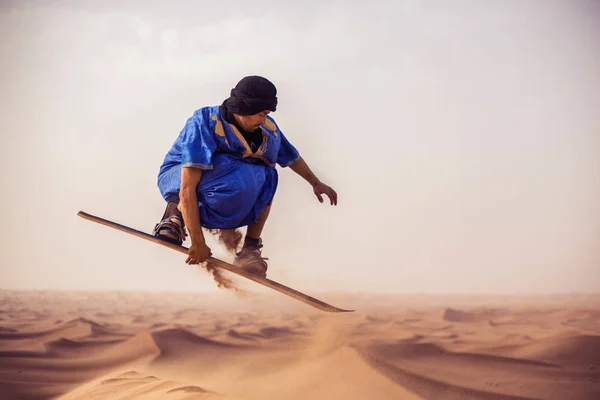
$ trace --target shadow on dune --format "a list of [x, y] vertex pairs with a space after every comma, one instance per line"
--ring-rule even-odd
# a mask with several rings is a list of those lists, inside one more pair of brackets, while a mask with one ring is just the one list
[[139, 359], [159, 355], [160, 351], [150, 336], [146, 332], [135, 335], [121, 335], [106, 329], [93, 321], [77, 319], [51, 329], [34, 332], [12, 333], [2, 335], [3, 342], [12, 341], [16, 342], [33, 339], [44, 350], [8, 350], [0, 351], [0, 392], [15, 398], [25, 399], [50, 398], [65, 392], [88, 380], [114, 368]]
[[469, 388], [464, 386], [451, 384], [428, 376], [395, 366], [377, 357], [362, 353], [363, 358], [379, 371], [407, 389], [426, 399], [453, 400], [538, 400], [538, 398], [530, 397], [507, 395]]
[[578, 336], [540, 339], [527, 344], [498, 347], [494, 348], [514, 357], [520, 357], [554, 363], [561, 366], [588, 369], [600, 368], [600, 336], [588, 335], [576, 335]]
[[[541, 340], [530, 344], [506, 347], [496, 355], [464, 352], [452, 352], [432, 343], [416, 343], [412, 340], [393, 343], [354, 347], [359, 354], [376, 369], [404, 387], [425, 398], [452, 400], [487, 399], [491, 400], [528, 399], [561, 399], [565, 392], [578, 399], [597, 399], [600, 394], [600, 389], [595, 383], [600, 380], [600, 374], [596, 372], [582, 371], [582, 368], [566, 368], [575, 365], [582, 367], [592, 360], [600, 361], [599, 352], [600, 337], [580, 337]], [[535, 385], [519, 383], [524, 376], [535, 381]], [[545, 397], [538, 397], [541, 392]], [[468, 375], [472, 379], [464, 379]], [[577, 387], [572, 386], [577, 381]]]

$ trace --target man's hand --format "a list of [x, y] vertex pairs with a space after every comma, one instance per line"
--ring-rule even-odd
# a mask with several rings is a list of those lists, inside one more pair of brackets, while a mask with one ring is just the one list
[[204, 241], [197, 241], [191, 245], [188, 251], [188, 256], [186, 260], [186, 264], [200, 264], [206, 261], [211, 254], [211, 251]]
[[327, 195], [330, 200], [330, 204], [333, 205], [337, 205], [337, 193], [332, 188], [325, 184], [321, 182], [318, 182], [317, 184], [313, 186], [313, 190], [315, 194], [319, 201], [319, 202], [323, 203], [323, 199], [322, 194], [323, 194]]
[[330, 205], [337, 205], [337, 194], [332, 188], [325, 184], [320, 181], [311, 170], [305, 161], [301, 156], [298, 161], [290, 166], [292, 170], [303, 178], [310, 183], [317, 198], [323, 204], [323, 199], [322, 195], [324, 194], [328, 196], [330, 200]]

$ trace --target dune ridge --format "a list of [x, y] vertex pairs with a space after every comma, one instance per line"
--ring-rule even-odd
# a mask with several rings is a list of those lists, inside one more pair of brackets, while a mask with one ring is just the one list
[[497, 297], [471, 299], [449, 296], [351, 296], [331, 295], [338, 303], [353, 304], [357, 313], [340, 315], [322, 313], [270, 295], [245, 297], [198, 294], [0, 291], [0, 393], [10, 399], [44, 399], [65, 400], [102, 398], [121, 399], [319, 399], [492, 399], [600, 399], [600, 326], [595, 322], [600, 314], [600, 297], [566, 297], [559, 307], [554, 298], [530, 297], [506, 302]]

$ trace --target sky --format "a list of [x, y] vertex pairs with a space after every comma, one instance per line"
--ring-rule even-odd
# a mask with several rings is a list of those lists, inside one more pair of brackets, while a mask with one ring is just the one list
[[[307, 183], [289, 169], [278, 168], [281, 183], [263, 237], [270, 278], [304, 292], [467, 293], [600, 292], [600, 2], [543, 0], [523, 2], [459, 0], [450, 3], [439, 0], [282, 2], [278, 1], [108, 1], [85, 1], [3, 1], [0, 9], [0, 129], [1, 216], [0, 289], [217, 291], [213, 281], [202, 269], [185, 264], [185, 255], [77, 217], [80, 210], [150, 233], [166, 206], [155, 184], [159, 166], [188, 117], [199, 107], [220, 104], [241, 77], [258, 73], [276, 83], [280, 105], [272, 116], [320, 179], [339, 193], [338, 207], [319, 203]], [[232, 260], [209, 236], [208, 242], [216, 256]]]

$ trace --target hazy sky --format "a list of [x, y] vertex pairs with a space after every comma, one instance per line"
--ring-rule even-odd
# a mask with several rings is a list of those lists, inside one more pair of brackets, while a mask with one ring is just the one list
[[[337, 208], [317, 203], [310, 186], [288, 169], [280, 169], [280, 188], [263, 239], [271, 278], [305, 291], [464, 292], [600, 291], [600, 1], [583, 1], [325, 1], [308, 3], [275, 1], [163, 2], [131, 1], [3, 1], [0, 10], [0, 162], [2, 175], [0, 289], [217, 290], [207, 274], [185, 264], [185, 255], [76, 217], [80, 209], [151, 233], [165, 208], [156, 184], [157, 169], [187, 119], [200, 106], [220, 104], [241, 76], [261, 73], [278, 85], [280, 104], [274, 118], [320, 178], [340, 193]], [[215, 255], [225, 254], [213, 245]]]

